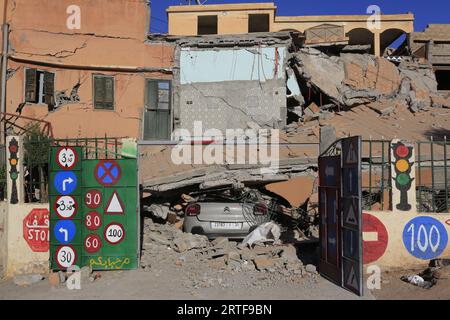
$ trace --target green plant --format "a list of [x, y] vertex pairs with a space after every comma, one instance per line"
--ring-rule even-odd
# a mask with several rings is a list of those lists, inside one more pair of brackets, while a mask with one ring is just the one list
[[[49, 149], [51, 142], [51, 138], [42, 131], [39, 123], [31, 123], [26, 126], [26, 132], [24, 136], [24, 165], [29, 176], [28, 179], [28, 186], [29, 200], [32, 201], [35, 188], [39, 186], [39, 199], [41, 203], [48, 202], [48, 183], [47, 172], [49, 160]], [[37, 172], [38, 177], [37, 181], [32, 177], [35, 177]]]

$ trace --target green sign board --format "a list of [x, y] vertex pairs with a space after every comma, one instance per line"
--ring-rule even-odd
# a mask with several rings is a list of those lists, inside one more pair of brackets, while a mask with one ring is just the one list
[[96, 270], [134, 269], [138, 267], [138, 200], [137, 159], [112, 160], [108, 159], [82, 159], [83, 151], [82, 147], [54, 147], [51, 151], [50, 176], [49, 188], [51, 207], [51, 216], [50, 257], [52, 270], [64, 270], [72, 266], [89, 266]]

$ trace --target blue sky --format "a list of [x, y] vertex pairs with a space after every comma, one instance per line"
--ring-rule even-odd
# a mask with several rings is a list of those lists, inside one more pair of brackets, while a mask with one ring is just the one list
[[[429, 23], [450, 23], [450, 0], [317, 0], [313, 1], [309, 0], [274, 0], [278, 8], [277, 15], [305, 15], [338, 14], [366, 14], [366, 10], [368, 6], [374, 4], [378, 5], [384, 14], [403, 13], [411, 12], [415, 14], [415, 27], [416, 31], [422, 31]], [[152, 0], [152, 11], [151, 32], [167, 32], [167, 18], [165, 10], [168, 6], [183, 4], [187, 2], [183, 0]], [[266, 2], [261, 0], [208, 0], [208, 4], [235, 3], [250, 2]]]

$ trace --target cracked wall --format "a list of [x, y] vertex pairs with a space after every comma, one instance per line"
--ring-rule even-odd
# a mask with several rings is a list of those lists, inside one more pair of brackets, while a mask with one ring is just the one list
[[286, 48], [282, 46], [275, 46], [271, 47], [265, 47], [210, 49], [202, 49], [182, 48], [179, 52], [180, 67], [179, 82], [175, 90], [178, 96], [175, 114], [179, 116], [178, 127], [193, 131], [194, 121], [202, 121], [204, 130], [215, 128], [224, 131], [228, 129], [246, 129], [248, 122], [254, 122], [263, 127], [281, 127], [285, 125], [287, 109], [286, 104]]
[[[8, 112], [50, 121], [53, 127], [55, 137], [61, 138], [72, 137], [102, 137], [107, 136], [141, 138], [141, 131], [145, 92], [145, 79], [172, 79], [173, 53], [173, 45], [161, 43], [146, 43], [149, 20], [148, 0], [81, 0], [76, 3], [81, 9], [81, 30], [71, 30], [67, 28], [67, 8], [75, 3], [70, 0], [44, 0], [40, 1], [18, 0], [8, 1], [7, 20], [10, 26], [8, 70], [14, 70], [8, 77], [6, 103]], [[56, 110], [49, 112], [48, 105], [29, 103], [24, 104], [25, 68], [32, 68], [43, 71], [49, 71], [55, 73], [55, 90]], [[114, 86], [114, 111], [94, 110], [93, 105], [93, 74], [111, 75], [115, 77]], [[4, 5], [5, 1], [0, 0], [0, 5]]]

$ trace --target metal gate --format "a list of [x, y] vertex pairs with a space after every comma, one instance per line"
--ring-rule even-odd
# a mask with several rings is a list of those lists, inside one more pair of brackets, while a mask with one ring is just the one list
[[138, 267], [139, 201], [137, 171], [137, 158], [126, 158], [112, 151], [106, 152], [103, 156], [99, 156], [95, 148], [95, 157], [88, 157], [88, 146], [70, 146], [64, 145], [51, 147], [50, 154], [50, 177], [49, 181], [50, 201], [50, 256], [51, 268], [55, 270], [64, 270], [76, 266], [80, 267], [89, 266], [95, 270], [128, 269], [134, 269]]
[[328, 150], [319, 157], [319, 201], [320, 223], [320, 253], [319, 270], [322, 275], [338, 285], [348, 289], [359, 295], [363, 294], [362, 228], [361, 187], [361, 137], [351, 137], [336, 141]]

